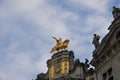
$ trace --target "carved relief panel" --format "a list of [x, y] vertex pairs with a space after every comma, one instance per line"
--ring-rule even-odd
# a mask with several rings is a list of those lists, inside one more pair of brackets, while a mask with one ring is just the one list
[[64, 74], [69, 73], [69, 61], [62, 61], [61, 64], [61, 74]]
[[49, 69], [49, 76], [50, 80], [52, 80], [54, 77], [55, 70], [53, 64]]

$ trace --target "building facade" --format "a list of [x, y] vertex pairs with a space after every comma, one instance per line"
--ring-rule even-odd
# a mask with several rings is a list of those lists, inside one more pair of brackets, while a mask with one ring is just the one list
[[87, 69], [89, 68], [89, 62], [86, 58], [84, 63], [79, 61], [79, 59], [75, 60], [74, 57], [74, 53], [73, 51], [69, 51], [67, 50], [68, 46], [70, 40], [68, 39], [67, 39], [63, 41], [62, 42], [62, 38], [57, 39], [56, 37], [52, 37], [54, 40], [55, 38], [56, 44], [56, 45], [52, 48], [51, 53], [53, 53], [52, 57], [51, 55], [51, 59], [48, 59], [47, 63], [48, 71], [44, 74], [45, 73], [41, 73], [37, 75], [37, 79], [35, 80], [94, 80], [93, 74], [90, 74], [95, 70], [91, 69]]
[[48, 70], [46, 74], [41, 73], [40, 75], [39, 73], [36, 80], [85, 80], [85, 74], [84, 76], [85, 72], [85, 64], [80, 62], [79, 59], [75, 60], [74, 59], [74, 55], [73, 51], [69, 51], [66, 50], [62, 51], [56, 53], [52, 55], [51, 59], [48, 60], [47, 63]]
[[91, 60], [91, 64], [95, 67], [97, 76], [97, 80], [120, 80], [120, 9], [115, 7], [113, 7], [113, 13], [112, 11], [113, 17], [114, 19], [112, 23], [109, 27], [108, 29], [109, 31], [101, 41], [102, 42], [99, 42], [99, 38], [98, 35], [94, 35], [94, 38], [93, 43], [95, 46], [95, 50], [93, 52], [93, 59]]

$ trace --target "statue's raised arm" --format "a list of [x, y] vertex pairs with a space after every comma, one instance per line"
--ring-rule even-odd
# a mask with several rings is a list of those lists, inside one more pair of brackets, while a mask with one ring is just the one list
[[52, 36], [53, 39], [58, 40], [56, 37]]
[[62, 38], [57, 39], [57, 38], [52, 36], [52, 38], [56, 40], [56, 46], [58, 46], [62, 44]]

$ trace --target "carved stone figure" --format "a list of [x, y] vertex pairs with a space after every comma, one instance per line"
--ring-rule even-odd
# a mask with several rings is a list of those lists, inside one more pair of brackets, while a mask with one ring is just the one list
[[85, 64], [88, 64], [89, 60], [85, 58]]
[[93, 42], [92, 43], [95, 47], [96, 48], [100, 45], [99, 41], [100, 37], [99, 35], [95, 34], [94, 35]]
[[56, 45], [52, 48], [51, 53], [55, 52], [56, 50], [58, 52], [60, 50], [64, 49], [64, 50], [68, 48], [69, 40], [67, 39], [62, 42], [62, 38], [56, 39], [58, 38], [53, 37], [52, 38], [56, 40]]
[[89, 66], [90, 68], [89, 60], [85, 58], [84, 68], [85, 72], [85, 76], [86, 78], [88, 71]]
[[85, 69], [88, 70], [86, 69], [90, 67], [89, 62], [89, 60], [85, 58]]
[[120, 16], [120, 8], [116, 8], [114, 5], [113, 10], [113, 12], [112, 12], [114, 19], [118, 19]]
[[61, 46], [62, 44], [62, 38], [56, 39], [58, 38], [53, 37], [52, 38], [56, 40], [56, 46]]

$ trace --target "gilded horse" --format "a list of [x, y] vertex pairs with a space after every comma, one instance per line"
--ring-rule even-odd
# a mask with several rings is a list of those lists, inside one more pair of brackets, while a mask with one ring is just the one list
[[62, 42], [62, 39], [60, 38], [58, 39], [54, 37], [52, 38], [56, 40], [56, 45], [52, 48], [51, 53], [55, 52], [56, 50], [57, 52], [61, 50], [66, 50], [68, 48], [69, 40], [70, 39], [67, 39]]

